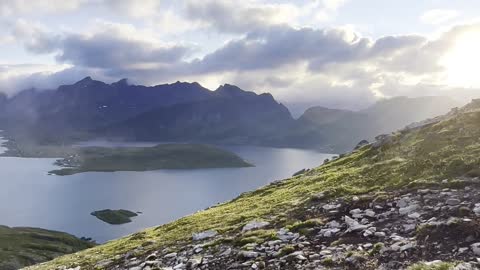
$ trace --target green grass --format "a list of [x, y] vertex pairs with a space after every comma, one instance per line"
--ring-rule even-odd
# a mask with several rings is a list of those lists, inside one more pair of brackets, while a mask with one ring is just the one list
[[418, 263], [408, 268], [408, 270], [450, 270], [454, 268], [456, 264], [452, 263], [447, 263], [443, 262], [445, 263], [439, 263], [431, 265], [427, 265], [424, 263]]
[[[404, 188], [420, 188], [452, 184], [461, 185], [462, 180], [455, 180], [472, 170], [480, 167], [480, 112], [461, 114], [451, 119], [415, 130], [395, 134], [391, 143], [378, 148], [367, 146], [312, 170], [306, 175], [299, 176], [246, 193], [231, 201], [180, 219], [168, 224], [145, 230], [143, 239], [128, 236], [85, 251], [59, 258], [42, 266], [38, 266], [33, 269], [51, 269], [58, 265], [92, 267], [96, 262], [134, 249], [147, 240], [156, 240], [155, 244], [149, 247], [145, 252], [179, 245], [190, 242], [192, 233], [208, 230], [216, 230], [226, 237], [237, 234], [246, 223], [252, 220], [266, 220], [277, 226], [285, 226], [292, 224], [290, 218], [301, 212], [315, 193], [324, 192], [328, 198], [347, 197], [369, 193], [377, 193]], [[443, 179], [448, 179], [450, 183], [442, 183]]]
[[88, 242], [83, 241], [71, 235], [64, 233], [34, 228], [11, 228], [4, 226], [0, 226], [0, 269], [5, 270], [14, 269], [49, 260], [62, 255], [75, 252], [84, 249], [94, 246]]
[[196, 144], [161, 144], [153, 147], [120, 147], [116, 148], [100, 147], [93, 147], [79, 148], [75, 160], [75, 166], [52, 171], [50, 173], [58, 175], [69, 175], [84, 172], [94, 171], [101, 172], [124, 171], [143, 171], [165, 169], [186, 169], [209, 168], [244, 167], [252, 166], [234, 153], [213, 146]]
[[131, 222], [131, 217], [133, 217], [137, 216], [137, 214], [128, 210], [124, 210], [124, 209], [117, 210], [105, 209], [106, 210], [95, 211], [90, 214], [105, 222], [111, 224], [123, 224]]

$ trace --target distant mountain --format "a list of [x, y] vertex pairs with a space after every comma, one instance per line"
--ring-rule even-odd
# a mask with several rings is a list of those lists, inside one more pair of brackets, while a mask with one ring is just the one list
[[3, 124], [14, 136], [45, 143], [84, 139], [95, 137], [105, 137], [129, 140], [172, 140], [207, 141], [241, 143], [261, 143], [294, 121], [286, 107], [279, 103], [269, 94], [258, 95], [227, 84], [220, 87], [215, 91], [211, 91], [196, 83], [181, 83], [167, 84], [150, 87], [133, 85], [129, 85], [125, 79], [109, 85], [88, 77], [72, 85], [64, 85], [55, 90], [26, 90], [0, 104], [5, 120]]
[[190, 103], [177, 104], [172, 106], [162, 107], [139, 115], [126, 121], [105, 128], [99, 133], [108, 137], [117, 137], [136, 140], [199, 141], [204, 141], [241, 144], [265, 144], [280, 132], [295, 123], [287, 108], [276, 102], [270, 94], [264, 94], [258, 95], [252, 92], [246, 92], [234, 86], [224, 85], [212, 93], [214, 98]]
[[258, 94], [243, 90], [233, 85], [226, 84], [213, 91], [208, 90], [197, 83], [189, 83], [179, 82], [149, 87], [129, 84], [125, 79], [109, 84], [87, 77], [73, 84], [61, 86], [54, 90], [26, 90], [10, 98], [0, 94], [0, 128], [5, 129], [18, 140], [31, 140], [40, 144], [60, 143], [97, 138], [124, 140], [132, 140], [198, 142], [232, 144], [248, 144], [272, 146], [312, 148], [330, 152], [344, 152], [352, 149], [358, 141], [365, 139], [369, 140], [380, 133], [389, 133], [410, 124], [445, 113], [459, 104], [450, 98], [442, 97], [431, 97], [413, 98], [399, 97], [381, 101], [362, 111], [352, 111], [315, 107], [309, 109], [297, 120], [293, 119], [288, 109], [283, 105], [277, 102], [271, 94]]
[[448, 97], [421, 97], [417, 98], [399, 97], [382, 100], [366, 109], [354, 112], [352, 111], [328, 109], [321, 107], [314, 107], [309, 109], [297, 120], [297, 128], [285, 135], [284, 143], [299, 147], [304, 147], [311, 146], [329, 151], [340, 152], [350, 151], [361, 139], [371, 140], [377, 135], [391, 132], [404, 127], [412, 123], [447, 113], [450, 109], [461, 105], [462, 104]]
[[308, 126], [319, 126], [334, 123], [348, 117], [350, 117], [356, 114], [355, 112], [347, 110], [336, 109], [332, 109], [319, 106], [315, 106], [308, 109], [304, 112], [298, 120], [302, 124]]

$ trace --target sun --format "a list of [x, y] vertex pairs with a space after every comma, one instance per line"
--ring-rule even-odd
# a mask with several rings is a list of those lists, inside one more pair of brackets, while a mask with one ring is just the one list
[[473, 31], [464, 33], [456, 39], [455, 44], [451, 50], [441, 59], [440, 64], [444, 66], [446, 70], [446, 82], [448, 85], [457, 87], [474, 88], [480, 87], [480, 31]]

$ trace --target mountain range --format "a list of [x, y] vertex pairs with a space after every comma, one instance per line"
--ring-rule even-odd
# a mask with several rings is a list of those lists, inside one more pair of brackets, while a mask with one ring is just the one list
[[353, 111], [314, 107], [307, 109], [299, 119], [294, 119], [286, 106], [276, 101], [270, 93], [258, 94], [243, 90], [236, 86], [225, 84], [213, 91], [203, 87], [198, 83], [179, 82], [154, 86], [130, 85], [126, 79], [110, 84], [87, 77], [71, 85], [63, 85], [53, 90], [25, 90], [10, 98], [0, 94], [0, 125], [17, 139], [32, 140], [38, 143], [57, 143], [98, 138], [121, 140], [154, 141], [203, 142], [222, 144], [245, 144], [290, 147], [307, 147], [333, 152], [349, 151], [361, 139], [370, 139], [381, 133], [389, 133], [410, 123], [440, 115], [459, 105], [456, 101], [446, 97], [429, 97], [415, 98], [399, 97], [381, 101], [362, 111]]

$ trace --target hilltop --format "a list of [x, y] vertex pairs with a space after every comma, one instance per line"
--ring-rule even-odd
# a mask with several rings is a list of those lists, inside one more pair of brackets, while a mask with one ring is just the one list
[[377, 141], [305, 173], [244, 194], [233, 200], [180, 219], [174, 222], [146, 230], [73, 255], [68, 255], [29, 269], [64, 269], [59, 267], [79, 267], [83, 269], [147, 269], [154, 266], [178, 269], [360, 269], [452, 269], [461, 263], [456, 269], [477, 269], [476, 257], [480, 256], [480, 179], [480, 108], [477, 101], [447, 115], [402, 130], [391, 135], [377, 137]]

